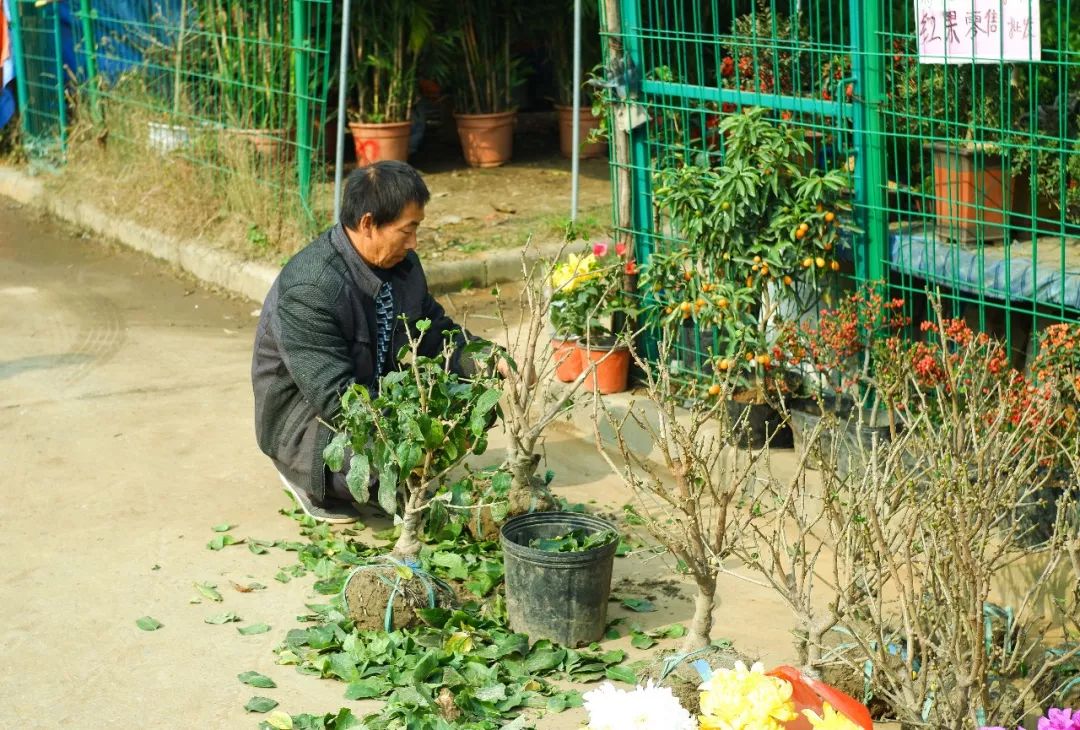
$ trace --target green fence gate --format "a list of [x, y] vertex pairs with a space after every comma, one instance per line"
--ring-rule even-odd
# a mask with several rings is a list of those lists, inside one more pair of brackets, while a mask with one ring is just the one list
[[[959, 0], [619, 0], [620, 38], [630, 72], [620, 76], [641, 115], [631, 134], [631, 153], [625, 176], [613, 175], [616, 187], [627, 178], [632, 191], [632, 220], [621, 232], [634, 237], [639, 262], [683, 244], [678, 231], [663, 226], [654, 201], [654, 176], [666, 167], [689, 160], [723, 160], [724, 140], [714, 132], [719, 119], [749, 107], [766, 107], [770, 116], [800, 129], [814, 150], [807, 164], [822, 170], [845, 168], [851, 172], [843, 270], [852, 281], [887, 281], [893, 293], [904, 297], [916, 322], [927, 314], [926, 290], [938, 290], [951, 313], [1010, 341], [1017, 364], [1022, 364], [1037, 331], [1049, 322], [1076, 319], [1080, 301], [1080, 2]], [[708, 350], [700, 336], [689, 348], [700, 366]]]

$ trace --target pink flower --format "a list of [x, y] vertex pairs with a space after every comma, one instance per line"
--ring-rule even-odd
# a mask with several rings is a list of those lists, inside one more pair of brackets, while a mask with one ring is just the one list
[[1080, 713], [1075, 713], [1069, 709], [1064, 709], [1050, 708], [1045, 717], [1039, 719], [1038, 724], [1038, 730], [1075, 730], [1080, 727]]
[[592, 249], [593, 254], [598, 258], [601, 258], [607, 255], [609, 250], [609, 243], [606, 241], [599, 241], [593, 244]]
[[616, 255], [621, 257], [626, 255], [628, 248], [626, 244], [622, 242], [616, 243], [615, 249]]

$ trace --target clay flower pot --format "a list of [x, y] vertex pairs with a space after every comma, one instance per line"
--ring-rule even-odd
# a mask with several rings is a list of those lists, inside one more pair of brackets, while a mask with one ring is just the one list
[[516, 111], [489, 114], [455, 114], [458, 134], [466, 161], [470, 166], [484, 168], [502, 166], [512, 157], [513, 130], [516, 120]]
[[[602, 157], [606, 155], [606, 142], [586, 142], [592, 130], [599, 128], [601, 119], [592, 115], [591, 108], [583, 106], [580, 110], [580, 139], [581, 145], [579, 159], [586, 159]], [[560, 153], [565, 158], [572, 158], [572, 143], [573, 107], [555, 105], [558, 116], [560, 147]]]
[[408, 156], [409, 139], [411, 128], [411, 121], [375, 124], [351, 122], [348, 126], [352, 134], [358, 165], [364, 166], [380, 161], [387, 160], [406, 161]]
[[585, 366], [584, 356], [576, 337], [567, 338], [552, 338], [553, 358], [556, 365], [555, 374], [556, 379], [564, 383], [569, 383], [574, 381], [579, 377]]
[[927, 145], [933, 152], [934, 190], [936, 201], [937, 231], [943, 238], [971, 244], [980, 238], [986, 242], [1000, 241], [1005, 238], [1008, 209], [1007, 202], [1014, 199], [1012, 194], [1015, 178], [1010, 176], [1000, 154], [975, 151], [955, 144], [935, 143]]
[[582, 384], [586, 390], [593, 390], [602, 394], [618, 393], [627, 390], [631, 356], [628, 348], [622, 345], [611, 345], [591, 343], [588, 348], [582, 348], [583, 366], [587, 368], [595, 364], [595, 368], [589, 371]]
[[254, 151], [260, 160], [277, 162], [287, 160], [292, 152], [289, 142], [289, 130], [282, 128], [227, 128], [224, 133], [228, 139], [232, 149], [236, 151], [243, 149]]

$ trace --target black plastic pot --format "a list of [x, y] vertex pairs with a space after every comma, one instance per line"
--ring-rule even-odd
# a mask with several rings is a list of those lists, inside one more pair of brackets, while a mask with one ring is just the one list
[[501, 531], [501, 541], [504, 554], [506, 603], [510, 627], [515, 631], [528, 634], [532, 641], [546, 638], [568, 647], [574, 647], [601, 639], [605, 629], [613, 563], [618, 540], [585, 551], [564, 553], [545, 551], [529, 547], [530, 542], [538, 538], [554, 538], [579, 528], [591, 534], [617, 529], [607, 521], [588, 515], [563, 512], [539, 512], [515, 517], [505, 523]]
[[772, 448], [793, 448], [793, 435], [782, 414], [768, 404], [748, 404], [729, 399], [726, 403], [727, 411], [731, 424], [741, 428], [736, 445], [742, 448], [758, 449], [768, 445]]

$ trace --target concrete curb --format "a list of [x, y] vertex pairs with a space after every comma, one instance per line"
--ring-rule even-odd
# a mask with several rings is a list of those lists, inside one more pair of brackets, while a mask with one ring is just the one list
[[[91, 231], [98, 235], [177, 266], [201, 281], [261, 303], [280, 269], [269, 264], [246, 260], [224, 249], [199, 242], [181, 239], [113, 216], [90, 204], [49, 194], [42, 181], [16, 168], [0, 165], [0, 194], [21, 204], [43, 210], [55, 217]], [[446, 292], [466, 286], [487, 286], [522, 279], [522, 260], [520, 250], [478, 255], [470, 260], [425, 262], [424, 269], [432, 292]], [[537, 245], [527, 260], [557, 256], [561, 245]]]

